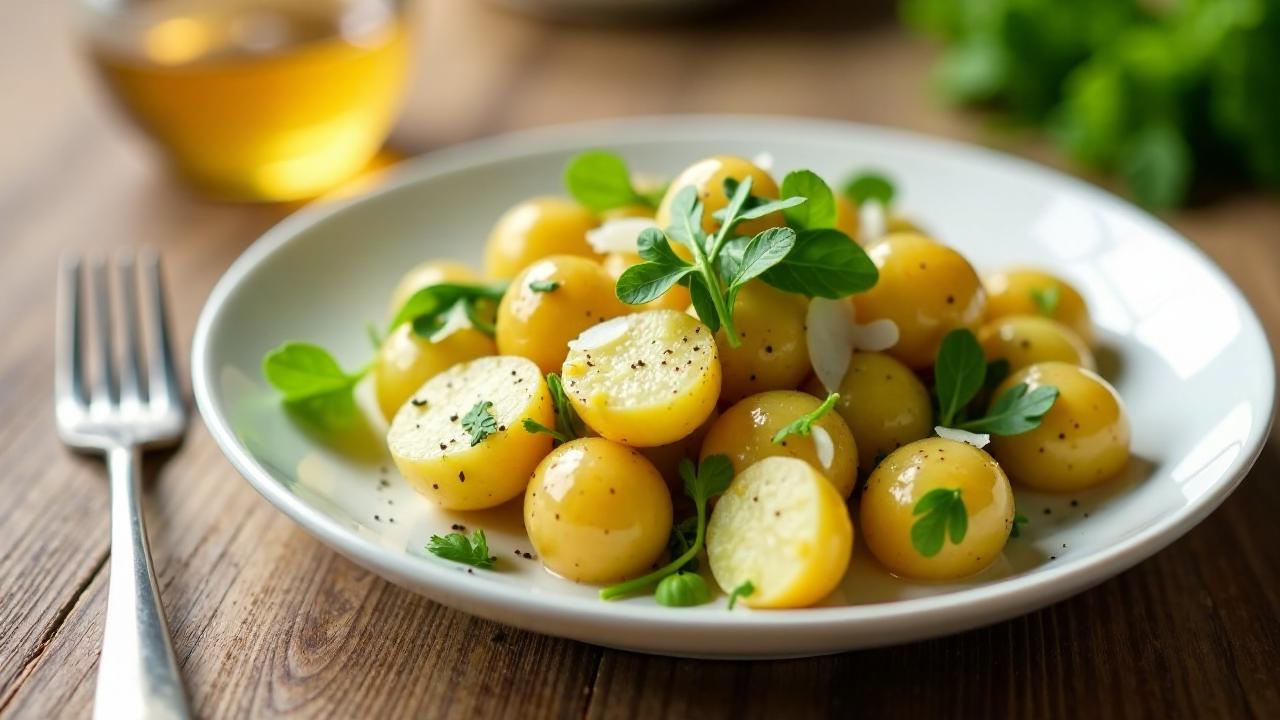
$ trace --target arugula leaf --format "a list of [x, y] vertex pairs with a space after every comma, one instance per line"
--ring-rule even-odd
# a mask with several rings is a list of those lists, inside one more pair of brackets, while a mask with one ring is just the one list
[[522, 424], [525, 430], [532, 434], [543, 433], [554, 437], [557, 445], [585, 436], [585, 426], [570, 403], [560, 378], [556, 373], [547, 373], [546, 379], [556, 417], [556, 429], [549, 428], [530, 418], [524, 418]]
[[490, 555], [484, 531], [477, 528], [469, 538], [458, 531], [445, 536], [432, 535], [426, 549], [433, 554], [444, 559], [484, 569], [492, 569], [496, 562], [496, 557]]
[[369, 371], [366, 367], [354, 373], [346, 373], [326, 350], [314, 344], [297, 342], [288, 342], [264, 356], [262, 371], [267, 380], [282, 395], [285, 406], [324, 428], [334, 428], [346, 425], [359, 416], [354, 400], [353, 391], [356, 384]]
[[933, 557], [939, 553], [948, 537], [953, 545], [962, 542], [967, 532], [968, 515], [959, 489], [935, 488], [924, 495], [913, 508], [913, 516], [921, 516], [912, 525], [910, 533], [912, 545], [918, 553], [925, 557]]
[[1060, 302], [1061, 292], [1061, 288], [1057, 285], [1052, 285], [1042, 288], [1031, 288], [1030, 293], [1033, 303], [1036, 305], [1037, 311], [1041, 316], [1052, 318]]
[[887, 207], [891, 204], [896, 194], [896, 190], [892, 182], [884, 175], [874, 172], [863, 172], [847, 179], [842, 189], [843, 194], [850, 200], [859, 205], [869, 201], [875, 201]]
[[1029, 392], [1027, 383], [1020, 383], [1011, 387], [998, 397], [985, 417], [961, 423], [957, 427], [972, 432], [1006, 436], [1024, 433], [1039, 427], [1045, 414], [1054, 406], [1060, 392], [1056, 386], [1039, 386]]
[[795, 434], [805, 437], [810, 435], [812, 425], [833, 408], [841, 395], [837, 393], [830, 393], [820, 405], [812, 411], [793, 421], [778, 431], [772, 438], [773, 444], [779, 444], [790, 435]]
[[731, 591], [728, 600], [728, 609], [733, 610], [738, 599], [748, 597], [755, 592], [754, 584], [749, 580], [742, 583]]
[[561, 282], [553, 280], [538, 280], [529, 282], [528, 286], [531, 291], [542, 293], [552, 292], [558, 289], [562, 286]]
[[682, 478], [686, 494], [694, 501], [696, 523], [694, 540], [686, 550], [666, 565], [641, 577], [603, 588], [598, 595], [603, 600], [612, 600], [649, 588], [663, 579], [677, 572], [698, 555], [705, 541], [707, 517], [707, 504], [712, 497], [727, 490], [734, 474], [732, 463], [726, 455], [712, 455], [703, 459], [697, 469], [689, 458], [683, 459], [679, 466], [679, 473]]
[[615, 293], [619, 300], [627, 304], [636, 305], [647, 303], [663, 295], [683, 278], [693, 272], [694, 268], [689, 265], [669, 265], [650, 262], [643, 262], [628, 267], [618, 278], [615, 288]]
[[461, 421], [463, 429], [472, 435], [470, 444], [473, 448], [488, 437], [498, 432], [498, 422], [491, 409], [494, 404], [490, 401], [485, 400], [476, 403], [464, 416]]
[[578, 154], [571, 159], [565, 169], [564, 182], [571, 196], [582, 205], [596, 212], [601, 212], [632, 204], [639, 204], [656, 207], [651, 198], [634, 190], [626, 163], [616, 154], [602, 150], [590, 150]]
[[1010, 538], [1019, 538], [1022, 533], [1022, 529], [1029, 521], [1027, 517], [1019, 513], [1015, 513], [1010, 533]]
[[793, 247], [786, 257], [760, 276], [764, 282], [778, 289], [807, 296], [837, 299], [870, 289], [878, 280], [878, 269], [862, 248], [845, 234], [835, 229], [811, 229], [798, 231]]
[[983, 386], [987, 367], [984, 353], [973, 332], [965, 328], [959, 328], [945, 335], [938, 352], [935, 364], [935, 390], [938, 400], [939, 424], [946, 427], [952, 427], [957, 415], [974, 397]]
[[658, 584], [655, 591], [655, 599], [659, 604], [669, 607], [686, 607], [704, 604], [711, 600], [711, 591], [707, 584], [699, 574], [681, 571], [664, 577]]
[[798, 229], [828, 228], [835, 226], [836, 210], [834, 195], [828, 185], [816, 174], [808, 170], [798, 170], [787, 174], [782, 181], [780, 188], [780, 195], [785, 198], [802, 197], [806, 199], [804, 203], [784, 210], [784, 216], [791, 227]]

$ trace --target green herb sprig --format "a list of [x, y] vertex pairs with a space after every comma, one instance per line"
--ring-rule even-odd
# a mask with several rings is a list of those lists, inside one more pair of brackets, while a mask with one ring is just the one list
[[1051, 285], [1043, 288], [1033, 288], [1029, 291], [1033, 302], [1037, 308], [1037, 312], [1042, 316], [1052, 318], [1054, 315], [1059, 305], [1061, 297], [1061, 288], [1057, 285]]
[[755, 593], [755, 585], [749, 580], [742, 583], [731, 591], [728, 600], [728, 609], [733, 610], [738, 599], [748, 597]]
[[727, 490], [734, 474], [733, 466], [726, 455], [712, 455], [703, 459], [696, 469], [692, 461], [686, 458], [679, 464], [679, 472], [684, 482], [685, 493], [694, 501], [696, 524], [694, 540], [683, 553], [661, 568], [641, 577], [603, 588], [598, 595], [603, 600], [612, 600], [645, 590], [685, 567], [688, 562], [696, 558], [705, 541], [708, 501]]
[[932, 557], [939, 554], [948, 536], [953, 545], [961, 543], [967, 533], [968, 523], [968, 514], [962, 498], [962, 491], [957, 488], [935, 488], [924, 495], [913, 508], [913, 516], [921, 516], [912, 525], [910, 534], [913, 547], [924, 557]]
[[553, 409], [556, 416], [556, 428], [549, 428], [528, 417], [523, 419], [522, 425], [526, 432], [547, 434], [552, 437], [557, 445], [585, 436], [585, 425], [569, 401], [560, 378], [556, 373], [547, 373], [546, 380], [553, 403]]
[[462, 418], [461, 423], [463, 429], [471, 435], [470, 445], [474, 447], [499, 431], [499, 425], [492, 411], [493, 403], [487, 400], [478, 401]]
[[896, 189], [892, 181], [883, 174], [868, 171], [853, 175], [847, 179], [842, 187], [842, 191], [846, 198], [858, 205], [871, 201], [879, 203], [885, 207], [889, 207], [896, 195]]
[[633, 186], [630, 173], [624, 160], [616, 154], [602, 150], [589, 150], [574, 156], [567, 165], [564, 174], [564, 183], [570, 195], [583, 206], [599, 213], [629, 205], [643, 205], [656, 210], [667, 187], [660, 187], [651, 192], [642, 192]]
[[1025, 516], [1017, 512], [1014, 517], [1010, 533], [1010, 538], [1017, 538], [1021, 537], [1024, 527], [1029, 523], [1029, 519]]
[[779, 430], [772, 438], [773, 444], [780, 444], [789, 436], [795, 434], [806, 438], [810, 435], [813, 424], [819, 420], [833, 408], [840, 398], [839, 393], [830, 393], [820, 405], [812, 411], [798, 418]]
[[496, 563], [497, 558], [491, 555], [483, 529], [476, 529], [469, 537], [459, 532], [453, 532], [445, 536], [432, 535], [426, 549], [433, 554], [444, 559], [483, 569], [492, 569]]
[[280, 392], [286, 405], [317, 421], [324, 427], [335, 427], [346, 423], [357, 414], [353, 394], [354, 387], [369, 370], [370, 364], [354, 372], [346, 372], [326, 349], [314, 344], [301, 342], [287, 342], [264, 356], [262, 371], [268, 382]]
[[686, 607], [704, 604], [711, 600], [711, 590], [703, 578], [699, 575], [693, 572], [678, 571], [663, 578], [657, 585], [655, 591], [655, 599], [659, 604], [669, 607]]
[[473, 326], [492, 337], [494, 332], [492, 323], [482, 316], [481, 306], [485, 304], [497, 304], [507, 290], [504, 284], [492, 285], [456, 283], [441, 283], [421, 288], [408, 298], [397, 311], [388, 325], [388, 333], [406, 322], [411, 323], [415, 334], [428, 339], [443, 327], [444, 317], [459, 304]]
[[[1059, 393], [1057, 386], [1043, 385], [1031, 390], [1026, 383], [1019, 383], [1009, 388], [997, 398], [986, 415], [971, 419], [963, 419], [963, 414], [969, 404], [985, 385], [989, 367], [982, 349], [972, 331], [963, 328], [951, 331], [943, 340], [935, 362], [935, 392], [938, 404], [938, 425], [974, 432], [1008, 436], [1024, 433], [1036, 428], [1055, 403]], [[992, 362], [993, 369], [1000, 367]]]

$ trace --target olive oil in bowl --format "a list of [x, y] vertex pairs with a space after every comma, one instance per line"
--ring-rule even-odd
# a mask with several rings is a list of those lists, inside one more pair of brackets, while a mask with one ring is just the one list
[[164, 148], [176, 169], [204, 192], [226, 199], [278, 201], [311, 197], [327, 190], [356, 174], [378, 150], [397, 116], [408, 63], [402, 4], [391, 0], [160, 0], [133, 2], [97, 1], [90, 11], [91, 54], [110, 88], [135, 121]]

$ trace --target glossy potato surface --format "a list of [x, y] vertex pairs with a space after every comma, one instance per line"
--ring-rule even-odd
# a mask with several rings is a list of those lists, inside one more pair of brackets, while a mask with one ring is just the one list
[[1059, 492], [1081, 490], [1107, 481], [1122, 471], [1128, 462], [1130, 450], [1130, 428], [1123, 402], [1113, 387], [1093, 371], [1064, 363], [1049, 362], [1030, 366], [1010, 376], [997, 391], [996, 396], [1014, 384], [1026, 382], [1030, 390], [1043, 385], [1054, 385], [1060, 390], [1058, 398], [1038, 428], [1019, 435], [993, 438], [991, 446], [994, 454], [1009, 475], [1016, 483], [1040, 490]]
[[411, 324], [405, 323], [393, 331], [384, 341], [378, 351], [372, 371], [376, 398], [383, 416], [390, 420], [415, 391], [431, 378], [456, 364], [485, 356], [494, 355], [497, 351], [494, 341], [482, 332], [473, 328], [460, 329], [435, 342], [419, 336], [413, 331]]
[[[395, 415], [386, 440], [398, 470], [417, 491], [445, 509], [470, 510], [494, 507], [522, 494], [537, 464], [551, 450], [551, 437], [526, 432], [521, 425], [523, 418], [531, 418], [544, 425], [553, 426], [555, 421], [550, 394], [539, 368], [529, 359], [507, 356], [491, 356], [456, 365], [428, 380]], [[477, 403], [489, 401], [497, 431], [475, 444], [463, 421]]]
[[575, 582], [598, 584], [615, 583], [650, 571], [666, 549], [672, 526], [672, 504], [666, 483], [656, 469], [634, 449], [600, 438], [582, 438], [560, 445], [542, 460], [527, 488], [524, 500], [524, 524], [540, 561], [548, 570]]
[[901, 337], [887, 352], [917, 371], [932, 366], [942, 338], [950, 331], [963, 326], [975, 331], [984, 317], [985, 293], [977, 274], [967, 260], [955, 250], [917, 233], [899, 233], [890, 235], [867, 246], [867, 252], [881, 272], [877, 283], [871, 290], [852, 296], [859, 324], [885, 318], [895, 321]]
[[[531, 358], [545, 373], [559, 370], [568, 352], [567, 343], [584, 330], [600, 322], [629, 312], [630, 308], [616, 299], [613, 280], [595, 260], [569, 255], [555, 255], [535, 261], [513, 279], [499, 306], [495, 328], [495, 339], [500, 353]], [[559, 283], [554, 290], [544, 291], [534, 290], [532, 285], [537, 283]]]
[[[772, 441], [775, 434], [795, 420], [817, 409], [822, 403], [808, 393], [787, 390], [765, 392], [745, 398], [723, 412], [710, 428], [703, 442], [701, 458], [719, 454], [727, 455], [738, 473], [765, 458], [776, 456], [793, 457], [807, 462], [829, 479], [841, 497], [846, 498], [851, 494], [857, 477], [858, 455], [854, 438], [845, 422], [834, 410], [828, 412], [812, 425], [810, 436], [790, 434], [780, 444]], [[828, 450], [820, 450], [819, 442], [825, 442]]]
[[1088, 309], [1083, 297], [1071, 284], [1059, 277], [1046, 271], [1030, 268], [1011, 268], [1001, 271], [987, 274], [984, 279], [987, 295], [987, 316], [988, 320], [1014, 315], [1035, 315], [1040, 313], [1033, 293], [1054, 288], [1058, 289], [1058, 301], [1051, 318], [1068, 326], [1088, 345], [1093, 345], [1094, 333]]
[[[747, 176], [752, 177], [752, 196], [777, 200], [779, 191], [777, 185], [769, 174], [749, 161], [739, 157], [723, 155], [709, 158], [693, 164], [680, 173], [671, 183], [659, 206], [655, 218], [659, 227], [665, 229], [671, 224], [670, 206], [678, 192], [686, 186], [694, 186], [704, 205], [702, 226], [709, 234], [719, 226], [719, 222], [713, 218], [713, 213], [725, 207], [730, 199], [724, 193], [723, 182], [728, 177], [740, 182]], [[736, 228], [739, 234], [752, 236], [767, 228], [780, 226], [785, 223], [781, 213], [774, 213], [764, 217], [742, 223]]]
[[720, 587], [728, 592], [750, 580], [755, 590], [741, 601], [753, 608], [789, 608], [810, 606], [830, 594], [840, 582], [848, 566], [854, 544], [853, 525], [844, 501], [829, 480], [808, 463], [794, 458], [773, 456], [763, 459], [737, 475], [726, 492], [719, 497], [708, 524], [706, 549], [711, 571]]
[[584, 421], [603, 437], [635, 447], [654, 447], [674, 442], [692, 433], [714, 411], [721, 387], [721, 371], [716, 346], [708, 329], [689, 314], [668, 310], [653, 310], [625, 315], [590, 329], [576, 339], [563, 366], [563, 377], [568, 399]]
[[509, 279], [535, 261], [553, 255], [575, 255], [590, 258], [597, 257], [586, 240], [586, 232], [599, 225], [599, 218], [588, 210], [567, 199], [556, 197], [539, 197], [524, 201], [511, 208], [500, 217], [488, 237], [485, 249], [485, 272], [491, 279]]
[[[884, 353], [855, 352], [839, 389], [841, 397], [835, 409], [845, 421], [855, 439], [858, 452], [858, 464], [863, 473], [869, 473], [879, 461], [898, 448], [933, 434], [933, 411], [928, 391], [916, 375], [898, 360]], [[825, 391], [819, 388], [815, 393], [825, 397]]]
[[1059, 322], [1045, 317], [1029, 315], [1009, 315], [990, 321], [979, 329], [978, 338], [988, 360], [1004, 359], [1009, 362], [1010, 370], [1016, 370], [1041, 362], [1059, 361], [1081, 366], [1091, 370], [1095, 368], [1094, 356], [1086, 343], [1070, 328]]
[[723, 374], [722, 403], [732, 403], [753, 394], [769, 390], [794, 389], [801, 384], [811, 369], [805, 330], [807, 299], [802, 296], [781, 291], [758, 281], [752, 281], [743, 287], [737, 297], [733, 310], [734, 321], [738, 330], [740, 345], [735, 348], [730, 346], [724, 328], [717, 331], [716, 338]]
[[[967, 444], [934, 437], [917, 441], [894, 451], [869, 476], [860, 503], [860, 524], [868, 549], [892, 573], [911, 578], [929, 580], [948, 580], [966, 577], [984, 569], [999, 557], [1011, 531], [1015, 512], [1013, 494], [1007, 477], [993, 458], [982, 450]], [[912, 544], [912, 526], [922, 518], [914, 513], [915, 505], [929, 492], [938, 488], [960, 490], [968, 519], [967, 531], [959, 545], [946, 538], [940, 551], [932, 557], [923, 556]]]

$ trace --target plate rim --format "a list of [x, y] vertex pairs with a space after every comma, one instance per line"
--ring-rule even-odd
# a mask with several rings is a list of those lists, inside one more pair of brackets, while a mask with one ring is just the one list
[[[423, 154], [377, 173], [375, 187], [353, 196], [311, 203], [272, 226], [242, 252], [220, 277], [201, 310], [192, 341], [191, 378], [196, 407], [222, 453], [260, 495], [322, 542], [369, 569], [436, 600], [474, 614], [553, 634], [576, 636], [572, 631], [539, 626], [538, 618], [571, 623], [585, 631], [576, 637], [594, 642], [586, 630], [599, 624], [638, 623], [674, 631], [701, 631], [729, 639], [740, 631], [795, 633], [799, 631], [838, 630], [838, 636], [866, 623], [879, 623], [874, 634], [894, 636], [884, 641], [819, 643], [838, 649], [893, 643], [953, 633], [1025, 614], [1111, 578], [1172, 544], [1216, 509], [1240, 484], [1264, 448], [1275, 419], [1275, 362], [1266, 331], [1248, 298], [1207, 253], [1161, 219], [1122, 198], [1072, 175], [984, 146], [899, 129], [841, 120], [779, 115], [675, 114], [616, 118], [544, 126], [480, 138]], [[461, 581], [456, 568], [391, 550], [357, 534], [292, 493], [249, 453], [231, 428], [227, 414], [214, 393], [217, 369], [211, 366], [210, 338], [225, 304], [254, 269], [302, 235], [306, 229], [350, 207], [454, 170], [509, 158], [587, 147], [607, 133], [634, 133], [700, 124], [763, 132], [780, 124], [838, 133], [842, 132], [936, 148], [1066, 185], [1090, 201], [1140, 214], [1193, 252], [1242, 309], [1242, 332], [1256, 331], [1270, 372], [1265, 374], [1265, 421], [1252, 427], [1246, 441], [1214, 487], [1189, 504], [1118, 543], [1051, 568], [933, 596], [859, 605], [736, 613], [679, 612], [629, 601], [605, 602], [592, 598], [530, 593], [516, 586]], [[748, 649], [727, 654], [739, 656], [759, 654]], [[650, 641], [652, 651], [670, 644]]]

